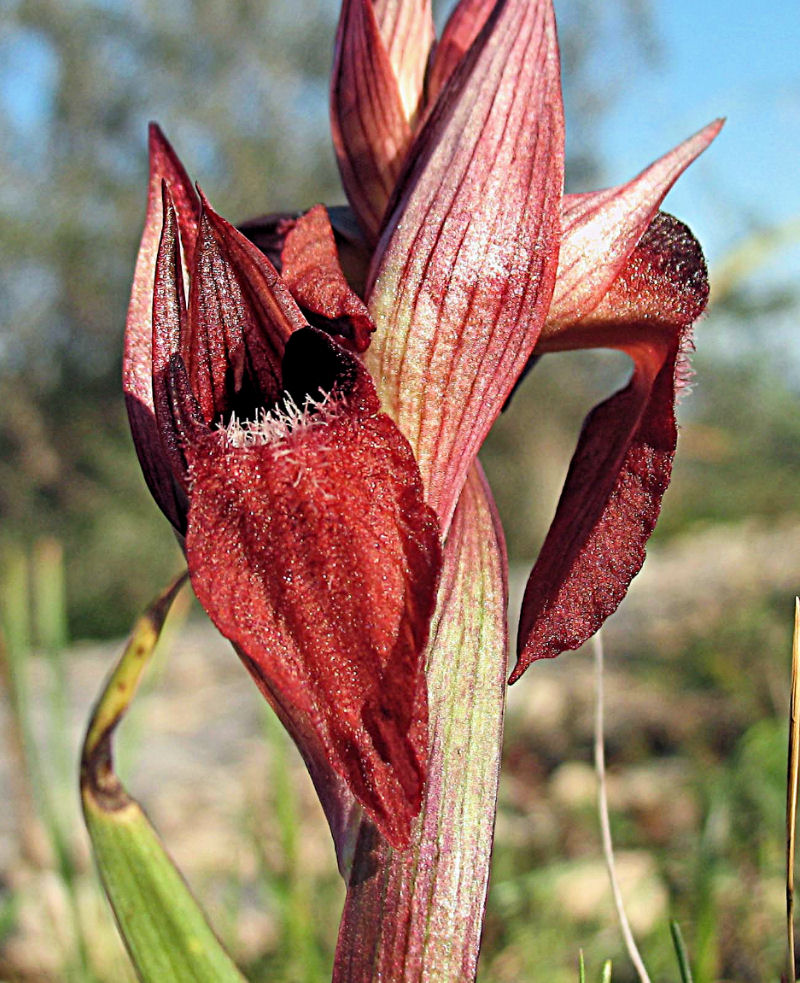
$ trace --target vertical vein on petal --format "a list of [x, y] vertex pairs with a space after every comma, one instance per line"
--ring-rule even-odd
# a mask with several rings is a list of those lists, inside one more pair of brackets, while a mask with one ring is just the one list
[[333, 140], [344, 188], [367, 238], [374, 241], [387, 203], [412, 136], [391, 61], [376, 21], [372, 0], [344, 0], [338, 27], [330, 92], [331, 123]]
[[558, 208], [563, 170], [563, 136], [555, 30], [549, 3], [509, 0], [497, 8], [422, 132], [409, 158], [415, 162], [379, 249], [368, 302], [378, 326], [374, 356], [384, 401], [414, 445], [430, 496], [446, 528], [467, 469], [536, 340], [553, 287], [558, 249]]

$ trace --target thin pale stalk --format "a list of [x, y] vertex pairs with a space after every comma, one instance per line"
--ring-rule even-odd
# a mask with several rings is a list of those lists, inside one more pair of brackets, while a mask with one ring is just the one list
[[603, 669], [604, 654], [601, 632], [597, 632], [593, 639], [596, 669], [595, 745], [594, 750], [595, 764], [598, 780], [598, 809], [604, 855], [608, 869], [612, 893], [625, 945], [641, 983], [650, 983], [650, 979], [634, 938], [626, 913], [616, 871], [610, 825], [606, 786], [604, 742], [604, 702]]

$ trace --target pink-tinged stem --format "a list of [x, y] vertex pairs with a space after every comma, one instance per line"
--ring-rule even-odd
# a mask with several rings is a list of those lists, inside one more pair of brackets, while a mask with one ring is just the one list
[[506, 655], [506, 558], [502, 536], [483, 476], [475, 466], [464, 487], [445, 548], [443, 573], [427, 656], [429, 703], [429, 774], [422, 812], [412, 827], [411, 845], [403, 852], [393, 851], [367, 820], [362, 823], [351, 873], [335, 961], [333, 983], [366, 983], [370, 981], [430, 981], [467, 983], [475, 977], [488, 881], [494, 827], [503, 722]]

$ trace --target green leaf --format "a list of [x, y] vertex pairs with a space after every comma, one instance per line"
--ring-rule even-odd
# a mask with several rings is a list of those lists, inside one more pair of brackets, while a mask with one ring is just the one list
[[677, 957], [682, 983], [693, 983], [693, 979], [689, 963], [688, 954], [685, 945], [680, 927], [677, 921], [673, 919], [670, 922], [670, 930]]
[[185, 580], [185, 573], [160, 595], [137, 624], [124, 653], [93, 712], [85, 740], [81, 763], [81, 794], [83, 810], [101, 876], [126, 947], [141, 980], [148, 983], [241, 983], [244, 979], [214, 933], [205, 916], [138, 803], [129, 796], [113, 770], [112, 734], [128, 709], [144, 671], [150, 661], [169, 608]]

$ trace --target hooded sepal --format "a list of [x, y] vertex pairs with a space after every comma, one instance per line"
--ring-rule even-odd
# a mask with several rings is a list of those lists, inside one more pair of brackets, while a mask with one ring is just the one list
[[356, 358], [315, 328], [306, 328], [290, 336], [283, 363], [285, 397], [274, 410], [249, 423], [232, 422], [225, 431], [197, 431], [184, 447], [192, 479], [186, 550], [194, 591], [220, 631], [233, 641], [263, 689], [287, 711], [311, 723], [331, 767], [346, 783], [389, 842], [400, 848], [407, 842], [411, 820], [419, 810], [426, 773], [427, 696], [422, 661], [438, 579], [440, 552], [437, 517], [424, 502], [418, 470], [407, 443], [390, 419], [379, 412], [374, 385]]
[[395, 205], [377, 251], [367, 302], [378, 329], [366, 358], [379, 387], [382, 403], [409, 439], [417, 457], [429, 497], [446, 531], [464, 479], [479, 447], [531, 353], [549, 305], [557, 268], [560, 204], [563, 176], [563, 124], [557, 43], [551, 5], [543, 0], [511, 0], [497, 5], [474, 45], [462, 60], [409, 154], [409, 168], [398, 190]]
[[[199, 213], [199, 202], [184, 168], [158, 126], [153, 123], [149, 129], [149, 160], [150, 171], [145, 224], [138, 254], [126, 322], [123, 362], [123, 388], [133, 439], [145, 479], [157, 503], [176, 529], [182, 526], [186, 509], [185, 496], [171, 469], [170, 458], [162, 446], [155, 418], [152, 383], [152, 346], [154, 287], [157, 256], [161, 239], [164, 211], [162, 187], [165, 183], [176, 208], [176, 222], [182, 242], [184, 257], [189, 261], [192, 255]], [[176, 234], [174, 243], [177, 269], [184, 269]]]
[[190, 392], [206, 424], [241, 410], [250, 411], [259, 406], [272, 406], [282, 389], [281, 362], [289, 334], [307, 324], [285, 285], [264, 255], [214, 211], [203, 197], [197, 230], [188, 311], [185, 302], [177, 214], [167, 182], [163, 182], [163, 224], [153, 280], [153, 310], [151, 355], [152, 397], [161, 453], [183, 498], [182, 510], [174, 522], [179, 531], [184, 532], [188, 475], [181, 437], [176, 430], [169, 383], [170, 365], [178, 355], [187, 373]]
[[204, 197], [194, 267], [191, 279], [189, 329], [182, 351], [195, 393], [208, 422], [223, 415], [272, 404], [281, 392], [281, 362], [287, 340], [292, 332], [305, 326], [306, 321], [272, 264], [249, 240], [214, 211]]
[[627, 387], [594, 409], [585, 422], [552, 525], [526, 588], [519, 627], [518, 660], [510, 681], [515, 682], [532, 661], [578, 647], [589, 638], [616, 609], [644, 560], [646, 543], [654, 527], [669, 480], [677, 438], [675, 402], [689, 375], [688, 354], [691, 349], [691, 324], [701, 313], [709, 296], [706, 269], [699, 245], [684, 224], [659, 212], [610, 289], [590, 316], [549, 339], [543, 350], [597, 347], [617, 348], [632, 356], [635, 371]]
[[476, 464], [465, 483], [444, 550], [442, 577], [425, 666], [430, 694], [429, 745], [429, 776], [422, 813], [413, 823], [411, 845], [400, 854], [378, 838], [369, 820], [362, 823], [340, 929], [333, 976], [334, 983], [377, 983], [381, 980], [421, 983], [431, 980], [456, 980], [467, 983], [475, 978], [490, 866], [502, 740], [506, 662], [506, 562], [502, 533], [485, 480]]

